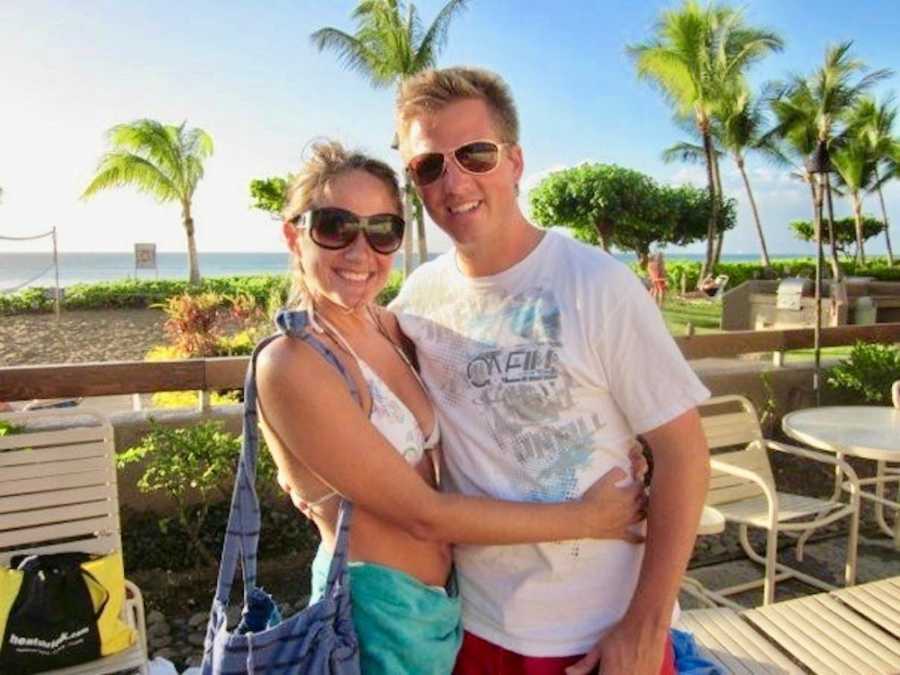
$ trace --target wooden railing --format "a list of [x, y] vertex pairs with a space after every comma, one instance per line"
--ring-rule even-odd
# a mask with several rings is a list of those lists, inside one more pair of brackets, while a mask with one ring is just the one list
[[[248, 357], [230, 357], [156, 362], [108, 362], [67, 365], [24, 366], [0, 368], [0, 401], [12, 401], [80, 396], [84, 397], [108, 395], [193, 390], [203, 391], [242, 388]], [[763, 331], [740, 331], [678, 337], [676, 341], [686, 358], [734, 357], [743, 354], [772, 352], [777, 354], [792, 350], [813, 348], [813, 329], [798, 329]], [[900, 343], [900, 322], [864, 326], [849, 325], [822, 329], [821, 342], [822, 347], [850, 345], [858, 341], [888, 343]]]

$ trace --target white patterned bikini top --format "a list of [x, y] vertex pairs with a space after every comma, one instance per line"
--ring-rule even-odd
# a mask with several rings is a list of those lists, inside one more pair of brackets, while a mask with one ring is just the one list
[[[408, 407], [390, 388], [366, 362], [358, 356], [340, 332], [320, 316], [316, 319], [326, 326], [334, 339], [339, 342], [356, 361], [367, 385], [372, 403], [369, 420], [395, 449], [412, 465], [418, 464], [425, 455], [425, 451], [436, 448], [440, 441], [440, 430], [437, 415], [433, 414], [434, 424], [431, 433], [426, 437], [417, 419]], [[389, 340], [398, 354], [419, 382], [423, 390], [427, 393], [424, 383], [406, 356], [393, 342]], [[315, 506], [335, 496], [337, 492], [331, 492], [312, 502], [306, 502], [310, 506]]]

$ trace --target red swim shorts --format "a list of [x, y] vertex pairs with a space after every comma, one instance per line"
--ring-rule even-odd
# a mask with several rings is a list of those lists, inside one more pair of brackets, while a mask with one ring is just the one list
[[[564, 675], [565, 668], [578, 662], [582, 656], [554, 657], [528, 657], [505, 649], [465, 631], [462, 647], [458, 655], [453, 675]], [[676, 675], [674, 663], [674, 654], [671, 639], [667, 638], [663, 663], [659, 675]]]

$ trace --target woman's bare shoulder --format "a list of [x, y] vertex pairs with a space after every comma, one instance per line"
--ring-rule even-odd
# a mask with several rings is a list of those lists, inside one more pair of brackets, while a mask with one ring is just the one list
[[373, 306], [373, 312], [384, 329], [393, 340], [400, 340], [403, 336], [398, 319], [394, 313], [384, 307], [378, 306]]

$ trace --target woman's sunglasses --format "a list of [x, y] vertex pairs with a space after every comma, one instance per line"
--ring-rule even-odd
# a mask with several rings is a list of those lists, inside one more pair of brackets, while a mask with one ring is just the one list
[[509, 144], [488, 140], [475, 140], [467, 143], [451, 151], [445, 153], [433, 152], [418, 154], [407, 164], [407, 171], [417, 186], [422, 187], [430, 184], [441, 178], [446, 170], [446, 163], [449, 156], [463, 172], [474, 175], [483, 175], [491, 173], [499, 166], [502, 148]]
[[300, 215], [292, 221], [299, 227], [307, 228], [314, 243], [325, 249], [336, 250], [350, 246], [362, 231], [366, 240], [372, 249], [380, 254], [390, 254], [398, 250], [402, 243], [406, 223], [400, 216], [393, 214], [380, 214], [364, 217], [344, 209], [333, 207], [310, 209]]

